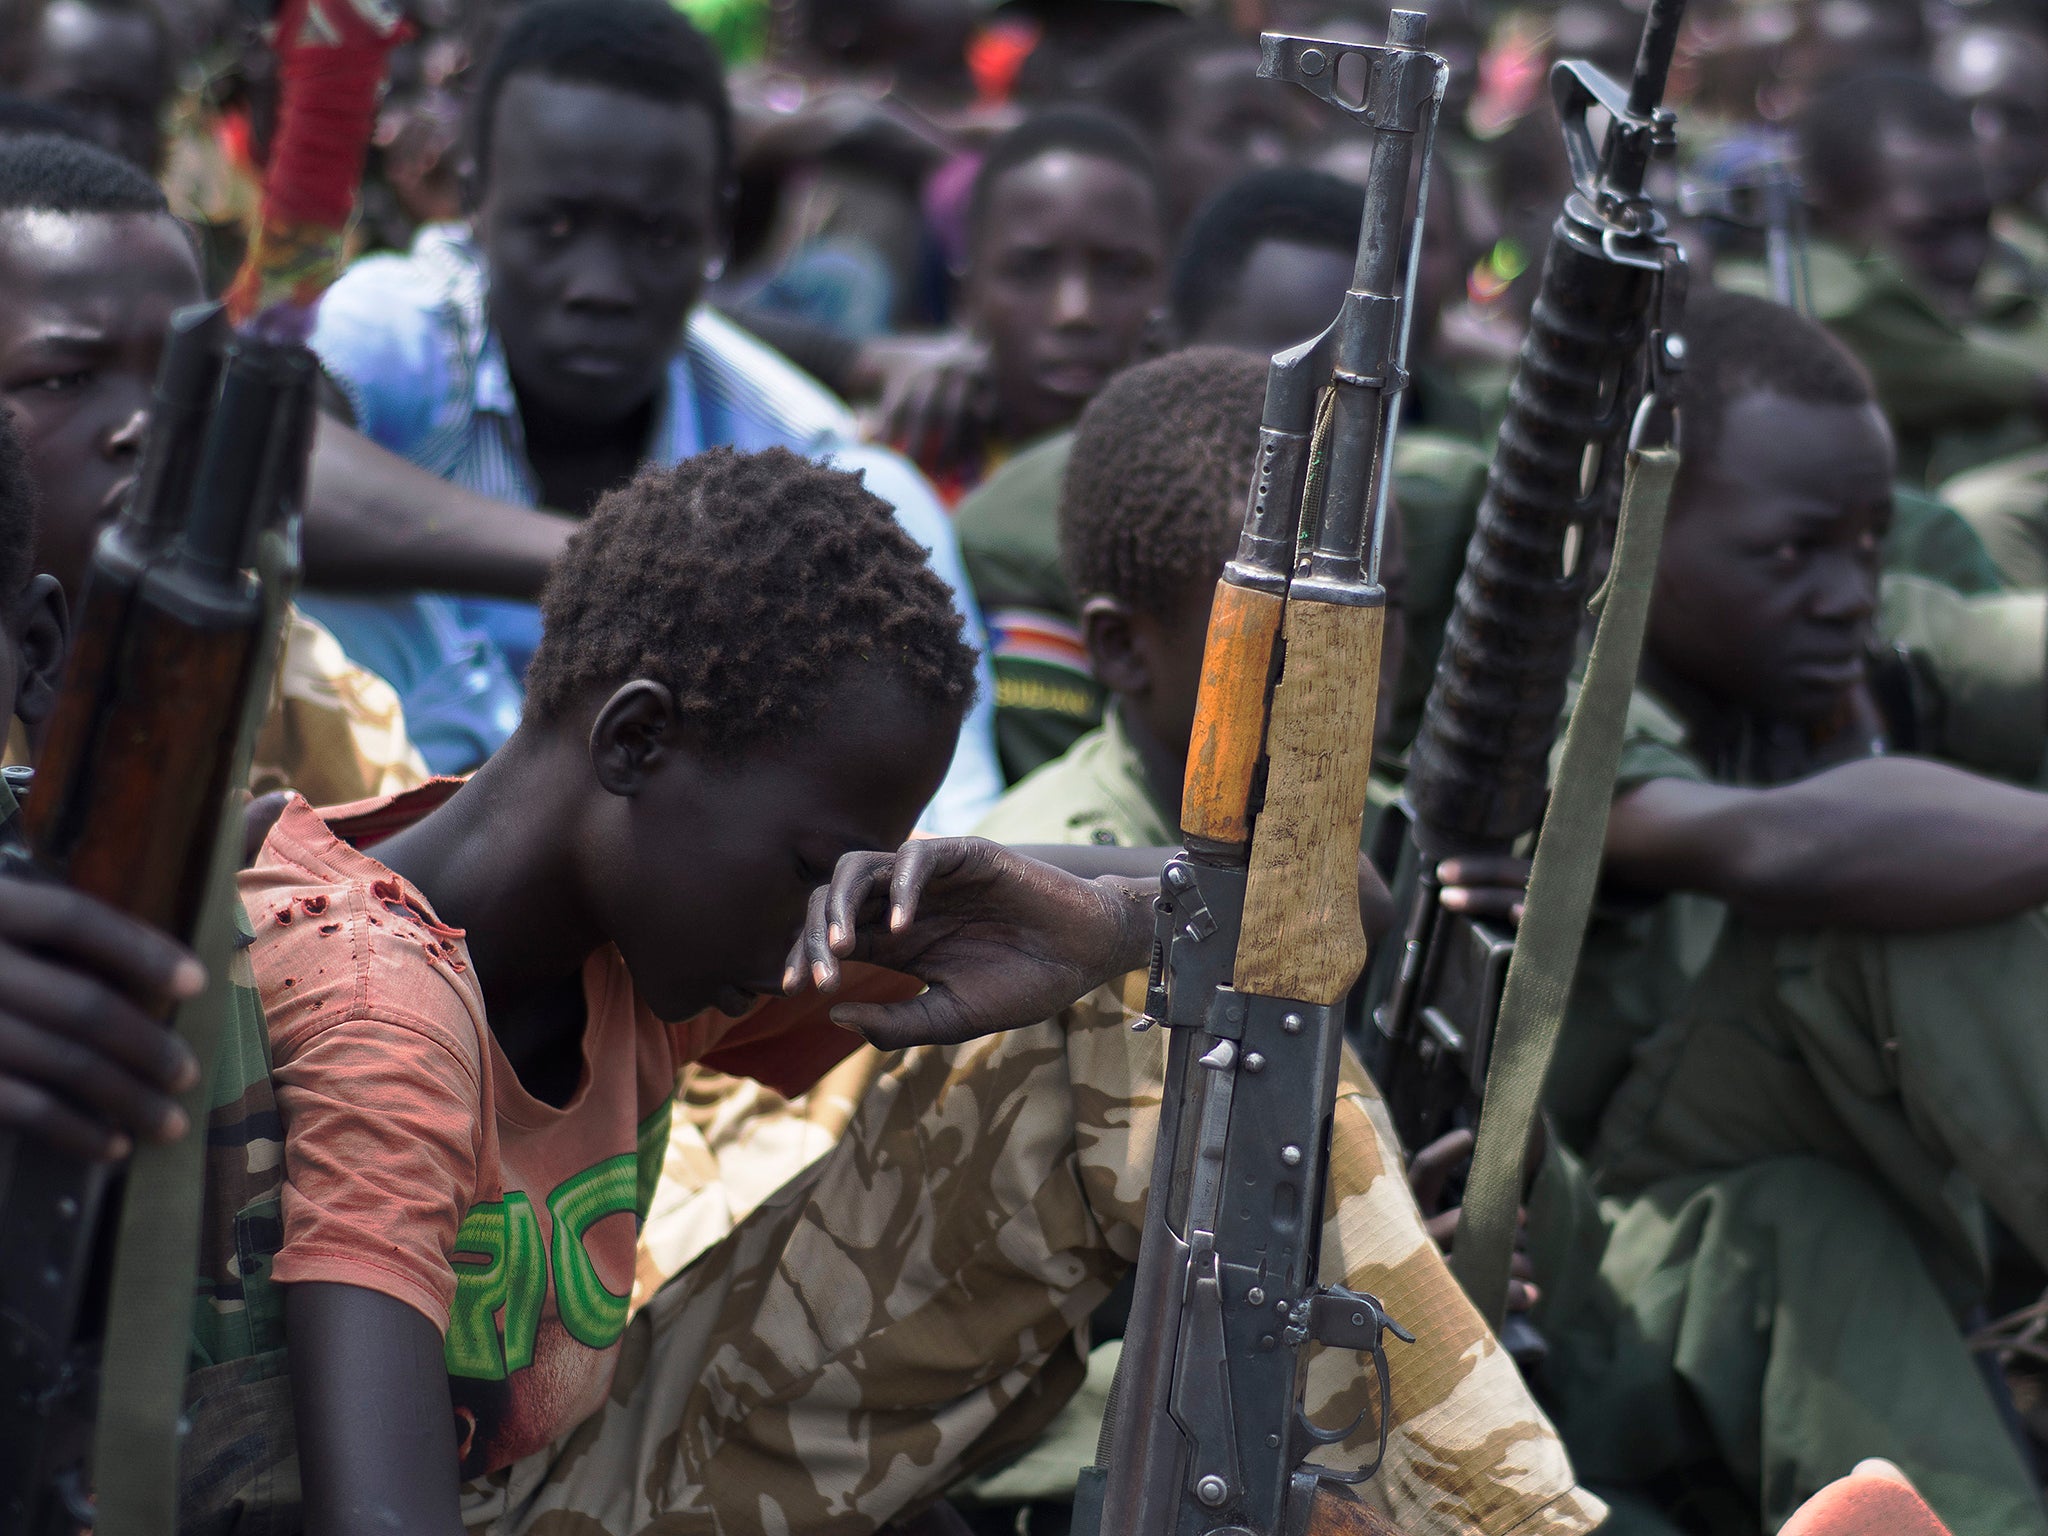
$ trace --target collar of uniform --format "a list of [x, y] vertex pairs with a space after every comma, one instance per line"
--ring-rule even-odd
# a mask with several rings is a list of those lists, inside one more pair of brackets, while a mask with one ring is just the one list
[[1113, 700], [1105, 711], [1100, 749], [1111, 771], [1102, 778], [1102, 791], [1132, 836], [1134, 846], [1162, 846], [1177, 841], [1177, 807], [1161, 807], [1154, 795], [1141, 758], [1122, 721], [1120, 708]]

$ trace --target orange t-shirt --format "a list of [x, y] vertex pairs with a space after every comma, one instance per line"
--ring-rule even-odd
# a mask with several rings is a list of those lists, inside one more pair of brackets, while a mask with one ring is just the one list
[[[678, 1072], [691, 1061], [754, 1076], [785, 1093], [801, 1092], [859, 1041], [830, 1023], [821, 999], [765, 1001], [739, 1021], [713, 1011], [666, 1026], [639, 1001], [621, 955], [609, 945], [586, 961], [582, 1083], [562, 1109], [525, 1092], [491, 1032], [462, 932], [442, 925], [421, 893], [358, 847], [416, 820], [460, 787], [440, 780], [409, 793], [318, 813], [294, 795], [240, 886], [255, 938], [249, 952], [270, 1031], [276, 1096], [284, 1125], [283, 1242], [272, 1271], [278, 1283], [335, 1282], [369, 1288], [418, 1308], [442, 1330], [460, 1436], [462, 1476], [479, 1476], [549, 1444], [599, 1408], [609, 1387], [632, 1284], [636, 1239], [661, 1166]], [[915, 988], [889, 973], [871, 972], [862, 991], [897, 998]]]

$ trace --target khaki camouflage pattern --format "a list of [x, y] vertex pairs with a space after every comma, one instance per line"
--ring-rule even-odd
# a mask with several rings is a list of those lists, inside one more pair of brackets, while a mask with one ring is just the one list
[[636, 1310], [658, 1289], [729, 1233], [742, 1218], [832, 1148], [847, 1128], [859, 1100], [886, 1065], [887, 1057], [865, 1044], [829, 1072], [807, 1094], [790, 1099], [757, 1082], [690, 1065], [683, 1070], [656, 1192], [640, 1235], [631, 1307]]
[[298, 1470], [286, 1364], [282, 1292], [268, 1280], [269, 1266], [282, 1242], [283, 1128], [271, 1086], [268, 1032], [246, 956], [248, 919], [237, 907], [240, 946], [234, 958], [229, 1017], [222, 1028], [209, 1091], [205, 1182], [186, 1395], [187, 1431], [181, 1451], [180, 1531], [185, 1536], [282, 1536], [300, 1529]]
[[255, 743], [250, 783], [253, 794], [286, 788], [296, 789], [314, 806], [341, 804], [416, 787], [428, 777], [427, 767], [407, 735], [402, 707], [396, 693], [380, 678], [349, 661], [332, 634], [295, 608], [290, 610], [270, 709]]
[[[853, 1536], [929, 1502], [967, 1471], [1002, 1461], [1037, 1437], [1081, 1380], [1083, 1323], [1136, 1254], [1164, 1066], [1162, 1032], [1130, 1030], [1133, 1014], [1106, 988], [1046, 1024], [965, 1045], [903, 1052], [866, 1094], [840, 1143], [648, 1301], [629, 1326], [618, 1376], [605, 1410], [551, 1449], [464, 1490], [464, 1522], [474, 1532], [563, 1536], [685, 1528], [712, 1536]], [[1358, 1077], [1338, 1106], [1323, 1274], [1377, 1294], [1422, 1341], [1395, 1354], [1394, 1438], [1387, 1469], [1365, 1491], [1414, 1536], [1456, 1532], [1578, 1532], [1594, 1528], [1604, 1507], [1578, 1489], [1561, 1445], [1425, 1235], [1368, 1084]], [[1366, 1403], [1369, 1390], [1353, 1356], [1324, 1353], [1312, 1366], [1308, 1408], [1325, 1423]], [[1336, 1456], [1354, 1466], [1373, 1450], [1363, 1433]]]

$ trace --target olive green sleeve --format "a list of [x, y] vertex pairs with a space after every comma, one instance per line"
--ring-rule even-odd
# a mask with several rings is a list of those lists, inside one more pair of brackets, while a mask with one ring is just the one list
[[1940, 757], [2021, 783], [2044, 783], [2048, 766], [2048, 592], [2005, 593], [1967, 597], [1925, 579], [1894, 576], [1885, 579], [1877, 628], [1884, 639], [1904, 647], [1935, 694], [1927, 744]]

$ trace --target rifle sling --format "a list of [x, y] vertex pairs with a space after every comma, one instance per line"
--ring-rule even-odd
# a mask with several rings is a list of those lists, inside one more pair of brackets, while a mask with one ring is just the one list
[[1669, 497], [1679, 458], [1675, 447], [1630, 451], [1609, 577], [1595, 603], [1601, 610], [1580, 692], [1565, 734], [1552, 793], [1536, 849], [1521, 922], [1497, 1020], [1473, 1158], [1451, 1258], [1451, 1268], [1480, 1312], [1497, 1332], [1503, 1320], [1529, 1138], [1565, 1015], [1598, 877], [1627, 712], [1634, 685]]
[[[243, 795], [232, 790], [213, 853], [194, 949], [209, 974], [205, 992], [179, 1007], [172, 1025], [202, 1063], [201, 1082], [179, 1099], [190, 1123], [185, 1137], [167, 1145], [138, 1145], [129, 1163], [121, 1204], [104, 1333], [93, 1463], [97, 1513], [94, 1536], [171, 1536], [178, 1529], [180, 1445], [206, 1170], [210, 1094], [220, 1035], [237, 972], [246, 976], [237, 918], [236, 886], [244, 845]], [[264, 631], [232, 760], [230, 786], [247, 785], [257, 732], [267, 714], [282, 656], [286, 608], [297, 577], [296, 534], [265, 533], [258, 561], [265, 596]]]

